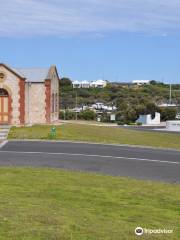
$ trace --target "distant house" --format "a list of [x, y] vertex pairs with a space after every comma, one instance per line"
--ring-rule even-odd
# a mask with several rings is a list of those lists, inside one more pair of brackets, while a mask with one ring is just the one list
[[84, 81], [80, 82], [82, 81], [76, 81], [72, 82], [73, 88], [91, 88], [89, 87], [94, 88], [102, 88], [106, 87], [107, 83], [108, 82], [104, 80], [100, 80], [89, 82], [85, 80]]
[[73, 88], [81, 88], [81, 82], [77, 81], [73, 81], [75, 82], [72, 82]]
[[152, 80], [134, 80], [131, 82], [135, 85], [141, 86], [142, 85], [149, 85], [151, 81]]
[[118, 109], [114, 106], [103, 105], [105, 104], [103, 103], [96, 103], [92, 105], [92, 109], [93, 108], [97, 110], [111, 111], [115, 111]]
[[99, 79], [99, 80], [91, 82], [90, 86], [96, 88], [103, 88], [107, 86], [107, 81]]
[[94, 109], [98, 109], [99, 110], [103, 109], [104, 104], [102, 103], [95, 103], [97, 104], [93, 104], [92, 106]]
[[89, 88], [90, 87], [90, 83], [87, 81], [82, 81], [81, 84], [81, 88]]
[[175, 108], [173, 107], [178, 107], [178, 105], [177, 104], [164, 103], [157, 105], [157, 106], [161, 108], [168, 107], [170, 107]]

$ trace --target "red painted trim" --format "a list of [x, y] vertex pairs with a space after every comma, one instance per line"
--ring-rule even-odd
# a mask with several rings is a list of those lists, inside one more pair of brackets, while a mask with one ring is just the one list
[[46, 115], [45, 113], [46, 123], [50, 123], [51, 121], [51, 80], [47, 79], [46, 81], [45, 79], [45, 104], [46, 104], [45, 109]]
[[21, 78], [19, 82], [19, 98], [20, 96], [19, 101], [19, 114], [20, 112], [19, 118], [20, 124], [24, 124], [25, 122], [25, 79]]

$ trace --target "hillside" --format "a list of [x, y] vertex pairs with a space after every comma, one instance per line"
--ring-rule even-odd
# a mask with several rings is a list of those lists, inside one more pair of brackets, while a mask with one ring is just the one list
[[[127, 115], [122, 118], [127, 118], [131, 121], [136, 120], [138, 115], [141, 114], [150, 113], [154, 114], [155, 111], [159, 110], [156, 105], [164, 103], [169, 103], [169, 95], [170, 89], [169, 85], [152, 81], [152, 84], [143, 86], [129, 85], [124, 85], [117, 83], [108, 83], [107, 87], [100, 89], [96, 88], [82, 89], [73, 89], [71, 83], [62, 79], [60, 82], [60, 108], [63, 109], [73, 108], [77, 105], [79, 107], [83, 105], [87, 105], [89, 106], [97, 102], [100, 102], [111, 105], [115, 105], [117, 107], [119, 115], [122, 116]], [[180, 105], [180, 85], [172, 85], [172, 102], [176, 104]], [[174, 118], [174, 114], [172, 118]]]

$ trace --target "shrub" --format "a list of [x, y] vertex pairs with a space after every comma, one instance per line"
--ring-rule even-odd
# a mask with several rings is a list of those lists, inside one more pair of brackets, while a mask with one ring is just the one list
[[81, 119], [88, 120], [95, 120], [96, 116], [96, 113], [93, 111], [88, 109], [83, 111], [77, 116]]
[[64, 111], [60, 111], [59, 116], [60, 119], [67, 120], [74, 120], [75, 118], [75, 112], [69, 111], [70, 110], [66, 110]]
[[101, 116], [101, 122], [110, 122], [110, 115], [108, 115], [105, 111]]
[[160, 111], [161, 115], [161, 119], [162, 121], [173, 120], [175, 119], [177, 113], [177, 109], [175, 108], [165, 107], [167, 108], [161, 108]]

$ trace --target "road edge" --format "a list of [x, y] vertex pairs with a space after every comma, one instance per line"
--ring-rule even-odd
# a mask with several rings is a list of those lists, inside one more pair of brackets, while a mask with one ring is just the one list
[[8, 143], [8, 140], [4, 140], [0, 145], [0, 149]]
[[47, 142], [51, 143], [55, 142], [64, 143], [83, 144], [96, 145], [108, 146], [125, 147], [137, 148], [144, 149], [160, 150], [163, 151], [173, 151], [180, 152], [180, 149], [170, 148], [157, 147], [149, 146], [138, 145], [122, 144], [104, 143], [97, 143], [84, 141], [62, 140], [55, 140], [37, 139], [8, 139], [4, 145], [0, 146], [1, 149], [6, 143], [11, 142], [43, 142]]

